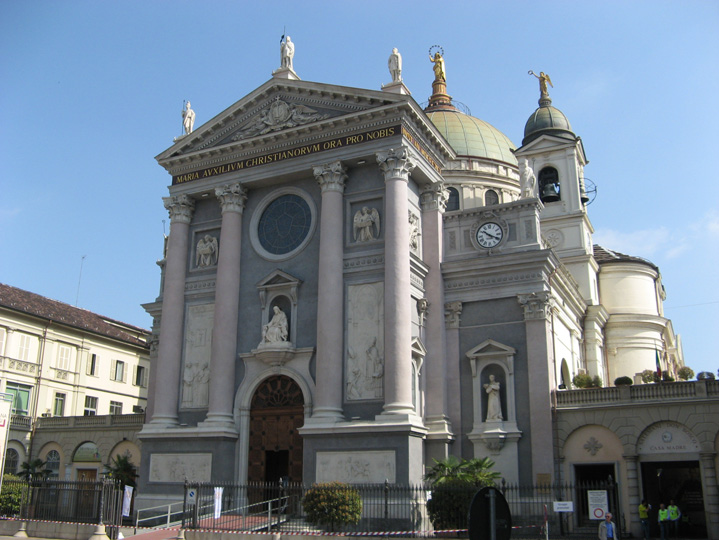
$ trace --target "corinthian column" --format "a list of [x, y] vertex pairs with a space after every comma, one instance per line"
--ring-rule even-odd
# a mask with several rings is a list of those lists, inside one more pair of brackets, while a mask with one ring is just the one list
[[446, 343], [444, 302], [444, 286], [441, 272], [443, 223], [442, 217], [449, 194], [441, 183], [425, 186], [421, 193], [423, 258], [428, 267], [428, 273], [425, 279], [425, 293], [429, 306], [427, 315], [426, 340], [427, 355], [425, 361], [427, 387], [426, 416], [425, 424], [429, 429], [428, 440], [436, 439], [442, 442], [435, 450], [436, 455], [429, 456], [438, 459], [446, 459], [446, 444], [452, 437], [450, 424], [447, 415], [447, 386]]
[[378, 163], [385, 177], [386, 190], [385, 211], [385, 294], [384, 302], [385, 318], [385, 379], [385, 394], [384, 414], [411, 415], [415, 414], [412, 402], [411, 315], [411, 301], [408, 207], [408, 187], [409, 175], [415, 164], [407, 148], [401, 147], [376, 154]]
[[313, 409], [313, 418], [323, 418], [334, 422], [343, 419], [342, 398], [342, 372], [344, 319], [343, 300], [343, 194], [347, 174], [340, 160], [314, 168], [314, 174], [321, 188], [320, 248], [318, 277], [319, 281], [317, 323], [317, 377], [315, 405]]
[[222, 220], [216, 281], [215, 308], [211, 350], [209, 408], [206, 422], [234, 425], [232, 412], [234, 399], [235, 367], [237, 340], [240, 279], [240, 266], [242, 219], [246, 193], [239, 183], [216, 188], [215, 193], [219, 200], [222, 212]]
[[160, 338], [155, 379], [163, 383], [156, 385], [153, 415], [150, 424], [176, 425], [178, 418], [177, 414], [180, 379], [180, 370], [183, 339], [185, 278], [188, 256], [189, 234], [189, 226], [194, 208], [194, 201], [186, 195], [181, 195], [162, 199], [170, 215], [171, 225], [167, 250], [160, 329]]

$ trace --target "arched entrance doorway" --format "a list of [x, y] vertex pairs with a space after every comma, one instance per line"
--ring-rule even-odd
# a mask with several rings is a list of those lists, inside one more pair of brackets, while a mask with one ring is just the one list
[[276, 482], [285, 476], [291, 482], [302, 482], [303, 442], [297, 430], [304, 424], [304, 398], [300, 388], [290, 377], [279, 375], [270, 377], [261, 383], [252, 398], [250, 412], [250, 425], [248, 463], [248, 482]]

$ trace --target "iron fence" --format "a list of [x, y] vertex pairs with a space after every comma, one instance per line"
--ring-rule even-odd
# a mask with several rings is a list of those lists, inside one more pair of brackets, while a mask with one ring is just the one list
[[34, 520], [100, 524], [106, 524], [108, 535], [112, 538], [116, 538], [118, 529], [122, 522], [122, 511], [123, 493], [120, 483], [107, 479], [95, 482], [79, 481], [65, 481], [49, 479], [36, 479], [29, 481], [4, 480], [3, 489], [17, 489], [22, 493], [18, 517], [25, 520]]
[[[298, 533], [336, 532], [349, 533], [390, 533], [394, 536], [432, 536], [440, 532], [460, 537], [467, 537], [468, 511], [472, 498], [479, 488], [453, 485], [437, 487], [423, 485], [409, 486], [390, 484], [351, 485], [341, 489], [355, 490], [362, 502], [358, 523], [318, 523], [308, 514], [305, 498], [311, 486], [287, 483], [256, 483], [241, 485], [226, 483], [188, 483], [185, 487], [185, 501], [182, 516], [182, 528], [256, 532], [260, 531]], [[590, 529], [594, 532], [596, 521], [590, 520], [588, 514], [587, 492], [593, 490], [606, 491], [610, 509], [614, 514], [616, 523], [622, 522], [619, 512], [618, 485], [610, 480], [605, 482], [524, 486], [500, 482], [497, 486], [504, 496], [511, 510], [514, 537], [536, 537], [548, 526], [553, 536], [583, 533]], [[573, 502], [574, 512], [562, 513], [553, 511], [553, 502]]]

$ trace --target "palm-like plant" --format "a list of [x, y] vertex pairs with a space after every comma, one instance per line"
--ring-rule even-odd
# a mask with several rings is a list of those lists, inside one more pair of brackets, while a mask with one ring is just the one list
[[45, 468], [46, 462], [38, 458], [37, 458], [28, 462], [24, 462], [20, 465], [21, 470], [18, 475], [25, 480], [31, 480], [39, 477], [43, 478], [51, 474], [50, 470]]
[[105, 469], [105, 474], [119, 481], [123, 488], [128, 485], [134, 488], [136, 485], [135, 479], [139, 476], [138, 475], [134, 466], [130, 461], [129, 457], [125, 455], [117, 455], [111, 459], [110, 463], [104, 465]]
[[425, 476], [425, 480], [434, 486], [438, 486], [447, 483], [451, 483], [455, 484], [458, 482], [480, 486], [493, 485], [495, 480], [501, 477], [500, 473], [491, 470], [495, 463], [487, 457], [481, 459], [475, 458], [468, 460], [461, 460], [455, 456], [450, 456], [442, 460], [434, 460], [435, 464]]

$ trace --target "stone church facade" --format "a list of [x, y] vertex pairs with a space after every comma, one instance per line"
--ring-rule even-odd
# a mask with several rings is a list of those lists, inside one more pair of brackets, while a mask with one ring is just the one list
[[[618, 478], [636, 477], [624, 504], [635, 505], [643, 487], [635, 466], [630, 472], [618, 441], [607, 441], [606, 415], [575, 411], [578, 390], [569, 390], [574, 374], [599, 375], [608, 392], [615, 377], [654, 368], [658, 353], [662, 369], [673, 373], [683, 365], [681, 346], [661, 308], [664, 293], [658, 269], [650, 263], [593, 245], [584, 170], [587, 161], [582, 142], [541, 84], [539, 106], [529, 117], [520, 148], [490, 124], [459, 111], [449, 97], [443, 70], [436, 67], [430, 104], [423, 110], [409, 94], [397, 71], [380, 91], [301, 81], [290, 65], [274, 71], [273, 78], [197, 129], [190, 126], [157, 160], [173, 179], [164, 203], [172, 220], [162, 267], [161, 295], [145, 308], [154, 318], [155, 347], [146, 424], [140, 434], [143, 455], [140, 493], [146, 504], [177, 498], [183, 481], [325, 481], [418, 483], [435, 458], [489, 456], [507, 481], [527, 484], [568, 480], [578, 474], [567, 456], [583, 465], [595, 463]], [[717, 424], [688, 427], [699, 444], [690, 457], [702, 479], [707, 519], [717, 520], [716, 483]], [[578, 450], [591, 436], [616, 452], [592, 461]], [[717, 388], [704, 382], [705, 411], [717, 418]], [[655, 423], [684, 421], [657, 413], [646, 426], [632, 426], [637, 438]]]

